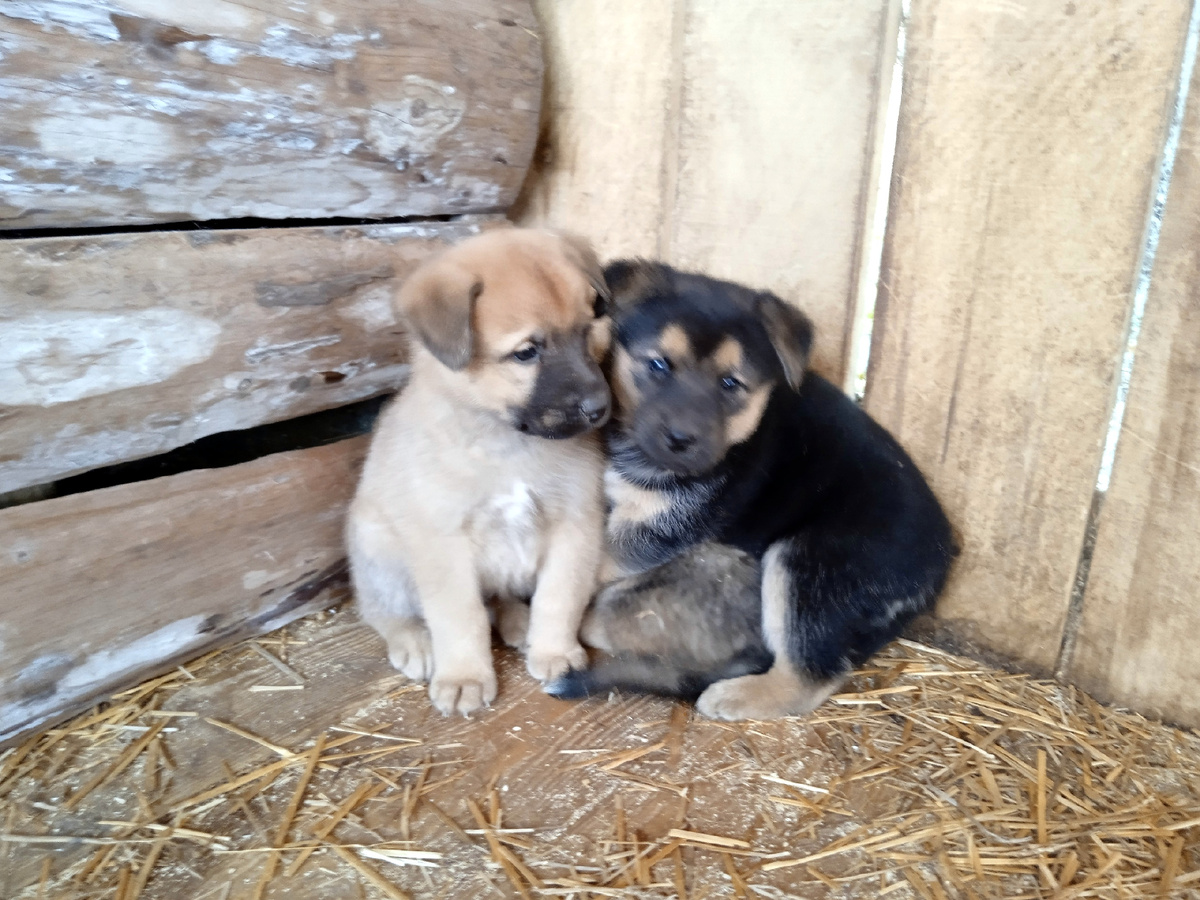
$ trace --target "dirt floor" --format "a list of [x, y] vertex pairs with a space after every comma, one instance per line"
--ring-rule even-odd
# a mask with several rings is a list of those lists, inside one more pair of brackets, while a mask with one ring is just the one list
[[617, 698], [574, 704], [546, 698], [511, 654], [500, 655], [501, 695], [494, 709], [472, 720], [444, 719], [429, 707], [424, 689], [387, 668], [381, 643], [346, 607], [195, 661], [0, 756], [0, 898], [323, 898], [649, 897], [710, 898], [1081, 898], [1200, 897], [1200, 737], [1101, 706], [1070, 687], [1002, 673], [909, 641], [894, 645], [840, 695], [808, 719], [730, 724], [697, 719], [686, 706], [650, 698]]

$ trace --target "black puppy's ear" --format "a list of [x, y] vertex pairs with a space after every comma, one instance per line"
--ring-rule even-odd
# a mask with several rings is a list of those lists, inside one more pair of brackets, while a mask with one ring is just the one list
[[584, 272], [597, 295], [595, 313], [597, 317], [603, 316], [611, 297], [611, 293], [606, 281], [603, 268], [590, 242], [584, 237], [568, 232], [556, 232], [563, 244], [568, 258]]
[[795, 390], [802, 381], [811, 356], [814, 332], [812, 322], [801, 312], [771, 293], [761, 292], [756, 297], [757, 310], [763, 321], [769, 338], [781, 365], [788, 384]]
[[395, 299], [396, 310], [412, 328], [422, 343], [439, 361], [452, 370], [462, 370], [470, 361], [473, 349], [472, 318], [475, 302], [483, 289], [483, 282], [472, 273], [458, 265], [444, 260], [435, 259], [419, 269], [402, 285]]
[[657, 290], [664, 289], [668, 284], [667, 268], [663, 265], [640, 259], [621, 259], [609, 263], [604, 270], [604, 277], [611, 292], [611, 301], [614, 314], [632, 309]]

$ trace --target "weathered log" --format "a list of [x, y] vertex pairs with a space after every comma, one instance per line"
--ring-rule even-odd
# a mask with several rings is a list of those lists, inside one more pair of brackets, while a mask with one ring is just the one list
[[251, 217], [286, 218], [425, 216], [503, 211], [517, 195], [536, 140], [541, 86], [541, 60], [532, 11], [525, 0], [406, 0], [261, 6], [241, 0], [165, 3], [155, 0], [57, 0], [0, 5], [0, 228], [72, 227]]
[[406, 373], [404, 339], [390, 308], [391, 291], [415, 265], [448, 241], [460, 240], [493, 222], [477, 222], [274, 230], [172, 232], [0, 241], [0, 493], [112, 463], [164, 452], [207, 435], [277, 421], [395, 390]]
[[229, 468], [203, 470], [0, 510], [0, 744], [67, 714], [171, 661], [182, 659], [236, 637], [270, 630], [329, 603], [329, 590], [345, 583], [341, 526], [367, 444], [364, 437], [321, 447], [276, 455]]

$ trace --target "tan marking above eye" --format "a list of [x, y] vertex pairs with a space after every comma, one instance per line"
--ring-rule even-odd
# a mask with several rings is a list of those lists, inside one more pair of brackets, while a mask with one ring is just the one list
[[659, 337], [659, 345], [662, 355], [673, 361], [680, 363], [690, 361], [694, 355], [691, 343], [684, 329], [675, 323], [665, 326]]
[[618, 344], [614, 352], [613, 375], [611, 382], [611, 387], [617, 413], [630, 412], [637, 406], [640, 398], [640, 392], [636, 385], [633, 372], [635, 363], [633, 358], [625, 348]]
[[740, 342], [733, 338], [727, 337], [719, 344], [710, 357], [721, 372], [732, 374], [736, 377], [744, 362], [743, 348]]
[[725, 431], [728, 444], [732, 446], [747, 440], [756, 430], [770, 395], [773, 385], [769, 382], [746, 393], [743, 408], [726, 420]]

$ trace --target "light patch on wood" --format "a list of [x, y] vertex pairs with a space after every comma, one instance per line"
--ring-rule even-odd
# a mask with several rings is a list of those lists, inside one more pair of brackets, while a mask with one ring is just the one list
[[350, 321], [369, 331], [373, 331], [396, 326], [397, 321], [392, 304], [392, 295], [394, 288], [384, 287], [362, 292], [355, 300], [338, 308], [337, 313], [339, 317]]
[[163, 660], [182, 654], [199, 646], [205, 640], [201, 630], [206, 616], [196, 615], [171, 623], [127, 643], [103, 648], [80, 659], [72, 659], [59, 654], [34, 660], [27, 665], [33, 674], [43, 668], [63, 672], [50, 692], [40, 691], [32, 698], [21, 692], [28, 687], [20, 672], [0, 696], [0, 715], [0, 744], [13, 737], [18, 730], [24, 730], [51, 717], [76, 701], [78, 697], [111, 685], [118, 680], [131, 677]]
[[44, 117], [34, 124], [40, 150], [47, 156], [82, 165], [104, 164], [122, 166], [135, 166], [159, 163], [179, 152], [173, 129], [167, 124], [150, 119], [119, 114], [120, 107], [94, 101], [89, 103], [72, 98], [62, 98], [47, 106]]
[[462, 120], [466, 109], [466, 101], [453, 85], [437, 83], [417, 75], [407, 75], [403, 80], [399, 99], [377, 102], [369, 112], [365, 132], [369, 145], [384, 157], [393, 158], [401, 152], [429, 152], [435, 148], [440, 137], [454, 130]]
[[730, 445], [736, 445], [746, 440], [754, 433], [758, 426], [773, 388], [773, 384], [767, 383], [749, 392], [745, 398], [745, 404], [742, 409], [727, 419], [725, 430], [727, 439]]
[[218, 322], [180, 309], [156, 307], [123, 314], [68, 310], [47, 310], [19, 318], [0, 320], [0, 406], [50, 406], [160, 382], [212, 356], [222, 331]]

